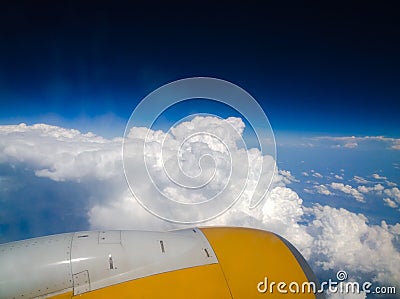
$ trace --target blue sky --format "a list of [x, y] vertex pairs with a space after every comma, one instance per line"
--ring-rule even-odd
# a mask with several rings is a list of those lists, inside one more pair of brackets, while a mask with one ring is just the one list
[[30, 123], [43, 122], [90, 130], [119, 136], [124, 124], [139, 101], [157, 87], [180, 78], [196, 76], [206, 76], [222, 78], [243, 87], [257, 99], [266, 112], [275, 130], [300, 133], [311, 132], [332, 134], [379, 135], [398, 137], [399, 119], [395, 113], [400, 92], [398, 84], [400, 64], [399, 56], [400, 44], [396, 36], [400, 25], [389, 3], [376, 7], [365, 4], [361, 7], [355, 4], [344, 7], [327, 5], [303, 6], [299, 4], [267, 6], [259, 10], [253, 3], [243, 7], [236, 4], [198, 4], [191, 6], [175, 3], [166, 11], [162, 5], [130, 5], [122, 1], [114, 5], [102, 1], [94, 3], [86, 2], [80, 5], [68, 4], [48, 4], [41, 7], [31, 7], [29, 3], [4, 5], [1, 13], [0, 86], [0, 122], [4, 124], [24, 122]]

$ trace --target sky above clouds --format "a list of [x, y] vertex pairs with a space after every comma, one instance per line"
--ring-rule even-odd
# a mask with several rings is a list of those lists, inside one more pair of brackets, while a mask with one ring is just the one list
[[260, 103], [276, 131], [343, 135], [399, 137], [399, 119], [396, 113], [399, 95], [400, 43], [398, 38], [399, 20], [393, 3], [367, 4], [348, 3], [343, 5], [315, 3], [307, 5], [294, 1], [287, 4], [270, 3], [260, 9], [254, 1], [245, 5], [233, 2], [206, 3], [154, 2], [135, 4], [125, 1], [85, 1], [78, 3], [43, 1], [41, 5], [34, 5], [27, 0], [16, 3], [2, 3], [0, 11], [0, 37], [2, 45], [0, 49], [0, 124], [46, 123], [93, 132], [110, 137], [120, 136], [133, 109], [148, 93], [165, 84], [184, 77], [205, 76], [221, 78], [242, 86]]
[[[167, 110], [156, 121], [150, 131], [151, 139], [146, 158], [149, 173], [154, 175], [154, 184], [168, 197], [196, 202], [218, 195], [222, 187], [221, 199], [238, 199], [227, 212], [203, 224], [249, 226], [273, 231], [285, 237], [301, 251], [321, 280], [335, 277], [337, 270], [346, 270], [352, 279], [368, 280], [380, 285], [396, 285], [400, 290], [400, 121], [399, 115], [400, 81], [400, 26], [394, 3], [337, 5], [316, 3], [310, 6], [295, 2], [288, 5], [270, 4], [262, 9], [252, 2], [245, 6], [232, 2], [182, 4], [177, 2], [137, 4], [121, 1], [84, 1], [80, 3], [44, 1], [34, 5], [28, 1], [0, 4], [0, 243], [49, 234], [92, 229], [132, 229], [155, 230], [173, 229], [187, 226], [162, 220], [148, 212], [135, 200], [124, 175], [122, 148], [125, 127], [132, 112], [141, 100], [156, 88], [178, 79], [197, 76], [217, 77], [236, 84], [251, 94], [265, 112], [275, 134], [277, 152], [276, 157], [261, 154], [253, 133], [249, 130], [250, 120], [231, 108], [203, 99], [181, 103]], [[209, 187], [198, 192], [183, 192], [164, 175], [159, 150], [165, 148], [165, 158], [171, 158], [183, 141], [180, 168], [199, 185], [212, 176]], [[257, 166], [262, 157], [266, 169], [277, 162], [276, 173], [266, 199], [255, 209], [248, 208], [259, 175]], [[129, 145], [139, 148], [144, 143], [148, 128], [131, 127]], [[159, 193], [143, 184], [137, 195], [157, 199]], [[209, 133], [220, 132], [213, 137], [184, 139], [197, 130]], [[173, 178], [177, 165], [171, 160], [169, 166]], [[142, 166], [133, 158], [133, 170]], [[237, 144], [244, 138], [247, 148]], [[134, 178], [140, 180], [143, 173], [139, 172]], [[178, 216], [179, 209], [168, 214]], [[184, 118], [191, 115], [201, 115], [197, 118]]]

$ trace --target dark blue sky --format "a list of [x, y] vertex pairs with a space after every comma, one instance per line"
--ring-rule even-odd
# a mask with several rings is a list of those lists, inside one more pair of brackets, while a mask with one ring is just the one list
[[216, 4], [197, 1], [190, 5], [176, 2], [139, 4], [117, 1], [15, 1], [6, 1], [0, 5], [0, 124], [44, 122], [72, 127], [122, 135], [123, 126], [138, 102], [155, 88], [177, 79], [194, 76], [212, 76], [230, 81], [244, 88], [261, 103], [275, 131], [319, 133], [338, 135], [382, 135], [399, 137], [400, 119], [397, 114], [400, 95], [400, 18], [394, 2], [367, 4], [363, 2], [330, 6], [326, 4], [290, 2], [261, 6], [252, 1], [242, 6], [232, 0]]

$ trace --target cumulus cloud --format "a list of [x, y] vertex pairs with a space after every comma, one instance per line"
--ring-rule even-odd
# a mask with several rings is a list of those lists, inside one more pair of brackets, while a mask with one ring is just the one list
[[359, 184], [374, 184], [378, 183], [378, 185], [382, 186], [382, 184], [388, 187], [396, 187], [397, 185], [396, 183], [391, 181], [385, 176], [375, 173], [369, 176], [371, 177], [375, 180], [368, 180], [360, 176], [354, 176], [352, 180]]
[[380, 192], [384, 190], [384, 186], [381, 184], [376, 184], [373, 188], [374, 191]]
[[291, 184], [293, 182], [299, 182], [299, 180], [298, 180], [294, 177], [290, 171], [284, 170], [279, 170], [279, 174], [283, 177], [283, 182], [286, 184]]
[[389, 189], [385, 189], [384, 192], [385, 194], [393, 199], [398, 203], [400, 203], [400, 189], [396, 187]]
[[344, 144], [344, 147], [347, 148], [354, 148], [358, 147], [358, 143], [354, 142], [348, 142]]
[[[272, 180], [275, 167], [275, 161], [270, 155], [264, 155], [256, 148], [246, 149], [242, 144], [242, 136], [244, 128], [244, 122], [239, 118], [220, 119], [215, 117], [203, 117], [197, 116], [191, 120], [180, 123], [168, 132], [155, 131], [134, 127], [129, 130], [129, 134], [124, 143], [124, 168], [127, 179], [137, 199], [148, 209], [157, 215], [171, 221], [184, 222], [200, 221], [211, 218], [227, 209], [237, 200], [250, 199], [249, 207], [260, 201]], [[287, 183], [294, 179], [290, 172], [281, 171], [279, 177]]]
[[398, 185], [396, 183], [386, 180], [385, 182], [387, 186], [391, 187], [395, 187]]
[[332, 182], [330, 185], [330, 187], [334, 189], [350, 195], [354, 197], [357, 201], [365, 203], [365, 199], [363, 195], [356, 189], [349, 185], [346, 185], [342, 183]]
[[362, 185], [357, 187], [357, 190], [361, 192], [362, 193], [368, 193], [372, 191], [374, 191], [378, 193], [380, 193], [384, 190], [384, 186], [381, 184], [377, 184], [371, 187], [369, 187]]
[[382, 200], [386, 203], [384, 204], [392, 208], [396, 208], [398, 207], [397, 203], [389, 198], [385, 198]]
[[333, 195], [333, 193], [324, 185], [317, 185], [313, 187], [316, 189], [317, 193], [325, 195]]
[[[396, 226], [389, 226], [383, 221], [380, 226], [376, 225], [368, 225], [368, 221], [366, 217], [361, 214], [352, 213], [344, 209], [337, 209], [327, 206], [316, 205], [312, 208], [315, 219], [307, 230], [313, 232], [313, 238], [314, 246], [312, 246], [315, 256], [320, 256], [316, 263], [325, 269], [336, 269], [336, 267], [341, 267], [341, 269], [351, 269], [356, 272], [370, 273], [375, 281], [385, 281], [397, 285], [400, 277], [400, 270], [395, 270], [400, 268], [400, 255], [397, 249], [393, 246], [393, 241], [398, 240], [399, 236]], [[384, 273], [378, 269], [388, 269]], [[389, 273], [394, 274], [393, 278]], [[320, 252], [325, 252], [322, 256]]]
[[354, 176], [353, 179], [356, 183], [365, 184], [369, 183], [369, 181], [364, 178], [360, 176]]
[[334, 176], [336, 179], [343, 180], [343, 176], [342, 176], [335, 174]]
[[386, 180], [387, 178], [388, 177], [381, 176], [378, 174], [374, 173], [373, 175], [372, 173], [372, 177], [375, 179], [380, 180]]
[[317, 172], [315, 172], [311, 175], [317, 178], [323, 178], [323, 175]]
[[0, 163], [23, 163], [31, 165], [38, 177], [46, 177], [56, 181], [64, 181], [69, 180], [78, 181], [86, 179], [94, 179], [105, 180], [116, 176], [122, 168], [120, 151], [122, 139], [118, 138], [110, 140], [95, 135], [91, 133], [83, 134], [76, 130], [41, 124], [30, 126], [21, 123], [20, 125], [0, 126], [0, 132], [1, 136], [0, 145]]
[[357, 187], [358, 191], [359, 191], [363, 193], [367, 193], [371, 191], [371, 188], [369, 188], [365, 186], [359, 186]]
[[[315, 204], [311, 206], [305, 205], [299, 195], [286, 185], [296, 179], [289, 171], [281, 170], [274, 180], [267, 196], [257, 208], [249, 209], [251, 194], [250, 190], [245, 188], [243, 195], [227, 212], [201, 225], [225, 225], [248, 226], [274, 231], [291, 241], [303, 254], [317, 273], [325, 271], [344, 269], [379, 283], [397, 285], [400, 280], [400, 253], [395, 244], [399, 244], [400, 236], [400, 224], [390, 225], [383, 222], [379, 225], [371, 225], [365, 216], [351, 212], [345, 209]], [[11, 165], [23, 165], [39, 177], [63, 184], [71, 181], [86, 187], [87, 197], [98, 197], [98, 200], [91, 201], [86, 213], [91, 229], [151, 229], [158, 230], [179, 228], [183, 226], [164, 221], [147, 212], [133, 197], [123, 179], [121, 151], [121, 138], [108, 139], [88, 133], [84, 134], [78, 131], [45, 125], [0, 126], [0, 163]], [[225, 147], [212, 146], [212, 140], [203, 140], [199, 139], [188, 145], [182, 153], [182, 168], [195, 177], [199, 166], [199, 158], [205, 149], [215, 152], [221, 171], [217, 176], [218, 180], [205, 192], [211, 192], [222, 184], [227, 172], [225, 161]], [[230, 119], [230, 125], [236, 127], [235, 131], [226, 128], [226, 120], [209, 120], [197, 123], [192, 121], [172, 132], [175, 138], [167, 141], [173, 143], [197, 126], [211, 124], [214, 131], [226, 132], [224, 141], [231, 146], [232, 154], [241, 157], [246, 149], [235, 146], [236, 139], [243, 131], [244, 127], [238, 119]], [[152, 139], [149, 145], [153, 150], [148, 153], [149, 171], [159, 172], [161, 161], [158, 152], [161, 140], [169, 133], [161, 131], [150, 131], [146, 128], [135, 128], [132, 132], [132, 139], [140, 148], [146, 135]], [[361, 202], [365, 201], [361, 191], [351, 186], [340, 183], [332, 183], [313, 187], [321, 194], [331, 195], [330, 188], [352, 196]], [[400, 200], [399, 188], [393, 188], [382, 191], [393, 201]], [[261, 153], [255, 148], [248, 149], [252, 161], [248, 164], [256, 166]], [[241, 183], [248, 169], [231, 177], [234, 183]], [[250, 170], [248, 188], [253, 188], [256, 175]], [[206, 161], [200, 163], [205, 171], [209, 166]], [[174, 190], [164, 188], [164, 191], [173, 194]], [[1, 180], [0, 186], [7, 185], [6, 180]], [[166, 177], [159, 175], [160, 184]], [[229, 192], [238, 192], [233, 186]], [[274, 162], [266, 159], [265, 164]]]

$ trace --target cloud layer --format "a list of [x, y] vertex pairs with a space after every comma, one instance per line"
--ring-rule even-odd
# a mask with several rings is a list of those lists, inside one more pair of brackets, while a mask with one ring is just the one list
[[[212, 125], [213, 130], [224, 132], [224, 143], [231, 143], [230, 154], [239, 158], [243, 155], [252, 157], [249, 168], [230, 178], [233, 185], [240, 185], [250, 170], [249, 180], [241, 198], [227, 212], [203, 225], [226, 225], [249, 226], [273, 231], [285, 237], [297, 247], [311, 264], [314, 270], [319, 273], [344, 269], [357, 278], [362, 277], [384, 285], [398, 285], [400, 278], [400, 224], [388, 225], [384, 220], [378, 225], [370, 225], [365, 215], [353, 213], [345, 209], [319, 205], [306, 206], [298, 194], [289, 187], [292, 182], [300, 183], [290, 171], [281, 169], [275, 177], [266, 199], [255, 209], [249, 209], [254, 182], [251, 172], [259, 160], [260, 152], [256, 149], [246, 149], [235, 146], [238, 133], [242, 135], [243, 129], [240, 119], [230, 118], [230, 125], [234, 124], [237, 130], [231, 134], [227, 130], [227, 121], [219, 119], [193, 120], [174, 130], [175, 141], [199, 126]], [[84, 134], [78, 131], [42, 124], [32, 126], [22, 125], [0, 127], [0, 164], [12, 167], [24, 167], [38, 177], [62, 184], [74, 183], [86, 189], [87, 199], [82, 199], [82, 206], [89, 206], [84, 212], [91, 229], [151, 229], [158, 230], [178, 228], [184, 226], [164, 221], [147, 212], [133, 197], [125, 182], [122, 169], [121, 138], [107, 139], [90, 133]], [[320, 185], [315, 187], [316, 192], [326, 195], [336, 192], [351, 196], [361, 203], [368, 192], [383, 192], [387, 199], [384, 203], [393, 207], [400, 204], [400, 193], [398, 187], [382, 190], [378, 184], [356, 188], [342, 183], [333, 182], [329, 185]], [[189, 172], [199, 166], [199, 157], [203, 155], [203, 149], [219, 152], [221, 161], [224, 159], [224, 148], [213, 147], [211, 141], [199, 139], [185, 149], [186, 156], [181, 167]], [[158, 131], [149, 131], [154, 138], [151, 146], [155, 149], [148, 158], [149, 165], [156, 174], [160, 169], [160, 162], [157, 150], [166, 132]], [[224, 186], [224, 174], [230, 172], [225, 163], [218, 163], [221, 179], [198, 196], [207, 195], [220, 185]], [[142, 144], [147, 133], [145, 128], [136, 128], [130, 132], [138, 145]], [[173, 196], [177, 191], [162, 184], [164, 178], [159, 175], [159, 182], [163, 191]], [[0, 177], [0, 188], [12, 188], [4, 176]], [[231, 187], [225, 196], [234, 196], [238, 189]], [[22, 218], [30, 212], [27, 206], [26, 211], [19, 214]], [[273, 163], [273, 161], [264, 158], [264, 163]], [[313, 176], [318, 178], [320, 174], [313, 171]], [[44, 199], [44, 201], [59, 200], [58, 198]], [[11, 219], [1, 219], [5, 223]]]
[[400, 139], [396, 138], [390, 138], [382, 136], [346, 136], [340, 137], [324, 136], [319, 137], [312, 138], [315, 141], [322, 142], [328, 144], [333, 147], [342, 148], [348, 148], [350, 149], [359, 147], [361, 145], [370, 143], [382, 144], [388, 148], [395, 150], [400, 150]]

